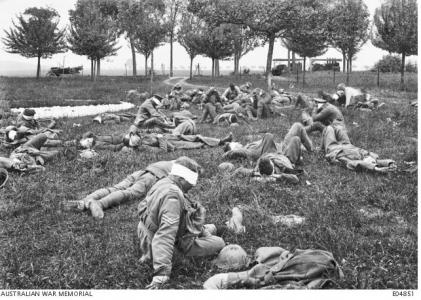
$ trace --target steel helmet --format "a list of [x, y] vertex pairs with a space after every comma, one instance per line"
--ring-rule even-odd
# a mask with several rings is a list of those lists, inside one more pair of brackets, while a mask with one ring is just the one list
[[233, 270], [238, 270], [246, 267], [249, 263], [249, 259], [245, 250], [240, 246], [236, 244], [232, 244], [224, 247], [220, 252], [218, 256], [214, 261], [215, 266], [226, 271]]
[[0, 168], [0, 188], [2, 188], [6, 183], [8, 179], [8, 173], [6, 169], [2, 168]]
[[235, 167], [234, 166], [232, 163], [228, 162], [225, 162], [221, 163], [218, 167], [218, 169], [222, 172], [229, 172], [233, 171]]

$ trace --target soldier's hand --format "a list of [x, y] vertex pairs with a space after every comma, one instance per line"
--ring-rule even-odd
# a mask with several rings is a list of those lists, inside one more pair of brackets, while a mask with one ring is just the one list
[[157, 289], [161, 288], [163, 284], [167, 282], [169, 279], [169, 277], [167, 276], [154, 276], [151, 283], [145, 287], [147, 288], [145, 289]]

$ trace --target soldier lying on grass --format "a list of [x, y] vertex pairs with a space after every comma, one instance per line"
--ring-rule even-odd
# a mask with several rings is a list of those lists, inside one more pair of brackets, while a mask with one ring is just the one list
[[29, 140], [12, 151], [9, 158], [4, 157], [0, 157], [0, 167], [13, 170], [27, 172], [36, 171], [43, 171], [45, 163], [58, 155], [65, 150], [69, 146], [74, 146], [76, 141], [63, 142], [57, 139], [53, 144], [44, 133], [40, 133], [28, 139]]
[[395, 161], [388, 159], [380, 160], [377, 154], [355, 146], [351, 144], [350, 140], [344, 128], [336, 126], [326, 126], [322, 133], [322, 147], [325, 152], [325, 156], [328, 161], [341, 164], [352, 170], [366, 170], [384, 173], [394, 171], [397, 169]]
[[259, 180], [268, 181], [277, 180], [281, 181], [284, 180], [293, 183], [298, 183], [300, 179], [295, 175], [303, 172], [294, 167], [301, 162], [302, 158], [301, 151], [303, 145], [309, 151], [313, 151], [313, 146], [302, 124], [296, 123], [291, 126], [282, 143], [275, 143], [273, 135], [269, 133], [264, 134], [263, 139], [243, 146], [237, 143], [230, 143], [226, 145], [224, 157], [229, 159], [246, 158], [257, 162], [254, 169], [248, 169], [241, 167], [233, 172], [233, 176], [244, 175], [255, 177]]
[[126, 146], [132, 148], [140, 148], [141, 146], [154, 147], [158, 147], [164, 150], [169, 152], [174, 151], [178, 149], [197, 149], [207, 147], [214, 147], [221, 146], [228, 142], [231, 142], [233, 137], [231, 132], [228, 136], [221, 139], [217, 138], [210, 137], [206, 137], [199, 134], [195, 135], [187, 135], [179, 134], [181, 135], [169, 134], [157, 134], [153, 133], [145, 134], [144, 135], [138, 132], [134, 133], [132, 132], [125, 136], [123, 141]]
[[[82, 211], [86, 210], [90, 210], [92, 217], [98, 219], [102, 219], [104, 216], [104, 210], [125, 203], [135, 201], [142, 201], [146, 194], [155, 183], [169, 174], [173, 165], [177, 160], [173, 160], [171, 161], [160, 161], [149, 165], [143, 170], [139, 170], [129, 175], [122, 181], [111, 187], [103, 188], [99, 189], [88, 195], [84, 199], [76, 201], [71, 201], [65, 204], [69, 209], [74, 208]], [[178, 161], [183, 160], [190, 160], [189, 158], [183, 156], [178, 159]], [[196, 163], [191, 159], [192, 164]]]
[[154, 271], [152, 282], [145, 288], [152, 289], [157, 289], [169, 280], [172, 268], [172, 259], [174, 250], [177, 249], [187, 256], [207, 256], [217, 254], [225, 245], [224, 240], [216, 235], [216, 227], [212, 224], [205, 224], [205, 208], [198, 202], [194, 201], [187, 196], [187, 192], [197, 183], [199, 172], [198, 164], [190, 159], [180, 158], [173, 164], [169, 176], [156, 182], [149, 191], [139, 207], [140, 222], [137, 229], [142, 256], [140, 260], [144, 262], [152, 262]]

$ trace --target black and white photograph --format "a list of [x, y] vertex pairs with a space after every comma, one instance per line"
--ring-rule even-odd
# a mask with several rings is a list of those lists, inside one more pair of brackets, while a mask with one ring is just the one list
[[[0, 298], [101, 298], [178, 297], [182, 299], [223, 295], [277, 299], [326, 295], [325, 300], [346, 296], [365, 299], [416, 298], [418, 287], [418, 0], [0, 0]], [[183, 294], [194, 289], [201, 294]]]

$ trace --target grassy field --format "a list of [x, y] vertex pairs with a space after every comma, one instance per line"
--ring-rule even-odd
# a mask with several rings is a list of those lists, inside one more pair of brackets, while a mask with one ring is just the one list
[[[55, 78], [47, 77], [38, 79], [32, 78], [0, 77], [0, 100], [9, 100], [11, 107], [16, 107], [29, 106], [33, 107], [54, 106], [66, 106], [104, 104], [118, 103], [126, 98], [126, 91], [137, 88], [141, 91], [150, 91], [150, 79], [143, 77], [100, 77], [94, 82], [90, 81], [89, 77], [84, 77], [77, 77]], [[157, 77], [153, 87], [154, 91], [160, 89], [161, 77]], [[90, 100], [88, 101], [79, 101], [81, 100]]]
[[[125, 154], [102, 152], [100, 158], [85, 163], [75, 159], [59, 158], [47, 165], [47, 170], [44, 174], [20, 176], [14, 173], [0, 195], [0, 288], [7, 289], [35, 288], [116, 289], [142, 289], [151, 280], [152, 268], [139, 262], [138, 242], [135, 233], [138, 220], [136, 214], [137, 202], [107, 210], [103, 221], [96, 222], [88, 214], [63, 211], [63, 205], [66, 201], [79, 199], [96, 189], [118, 182], [128, 174], [158, 160], [168, 160], [185, 154], [196, 160], [207, 170], [191, 193], [208, 208], [207, 222], [222, 224], [230, 217], [230, 210], [235, 205], [242, 205], [247, 233], [238, 235], [227, 233], [223, 236], [226, 242], [239, 244], [251, 255], [260, 246], [279, 246], [289, 249], [296, 247], [301, 249], [314, 248], [331, 251], [341, 266], [345, 276], [338, 284], [338, 288], [355, 289], [417, 289], [417, 175], [399, 171], [393, 174], [381, 175], [358, 173], [327, 163], [321, 153], [304, 154], [304, 169], [308, 174], [298, 185], [264, 184], [242, 179], [229, 178], [218, 173], [217, 167], [222, 161], [222, 149], [214, 148], [168, 153], [156, 151]], [[406, 100], [413, 99], [413, 94], [389, 91], [386, 109], [374, 113], [344, 111], [350, 137], [354, 144], [378, 153], [382, 157], [395, 159], [400, 169], [404, 166], [404, 161], [417, 161], [417, 145], [410, 140], [417, 135], [417, 114], [415, 109], [408, 106]], [[172, 281], [166, 288], [183, 289], [199, 289], [204, 281], [217, 272], [212, 267], [211, 259], [187, 259], [177, 254], [174, 258]], [[291, 125], [299, 119], [300, 111], [289, 111], [286, 116], [259, 121], [250, 126], [232, 128], [235, 139], [243, 143], [255, 140], [265, 132], [273, 132], [279, 142]], [[93, 125], [89, 118], [62, 120], [63, 138], [73, 138], [88, 130], [98, 133], [126, 131], [129, 123], [114, 125]], [[279, 214], [296, 214], [306, 217], [306, 222], [294, 229], [272, 224], [267, 216]], [[226, 135], [231, 129], [200, 124], [199, 132], [204, 135], [218, 137]], [[229, 78], [217, 79], [217, 86], [226, 86]], [[312, 135], [313, 141], [320, 147], [320, 135]], [[210, 83], [210, 78], [194, 79], [198, 83]], [[265, 84], [263, 80], [254, 77], [253, 85]], [[83, 124], [81, 128], [72, 128], [72, 122]], [[361, 209], [376, 213], [368, 214], [361, 213]], [[315, 87], [303, 90], [311, 94]]]
[[[366, 89], [371, 93], [380, 97], [402, 98], [417, 99], [418, 80], [416, 73], [407, 73], [405, 78], [406, 82], [406, 88], [404, 92], [399, 91], [400, 74], [392, 73], [384, 73], [380, 74], [380, 87], [377, 87], [377, 73], [367, 72], [354, 72], [350, 74], [349, 85]], [[299, 74], [299, 81], [297, 82], [296, 74], [287, 74], [283, 75], [281, 80], [275, 78], [273, 81], [279, 87], [291, 92], [303, 92], [316, 93], [321, 89], [328, 92], [334, 92], [338, 83], [342, 82], [346, 82], [346, 73], [335, 73], [335, 83], [333, 80], [333, 72], [306, 72], [305, 79], [306, 85], [303, 87], [302, 81], [302, 73]], [[241, 84], [247, 81], [253, 82], [255, 87], [266, 88], [267, 84], [262, 75], [252, 74], [254, 75], [245, 75], [236, 77], [232, 76], [223, 76], [212, 79], [210, 76], [199, 76], [195, 77], [189, 82], [197, 84], [203, 84], [227, 87], [229, 82], [233, 82], [237, 84]]]

